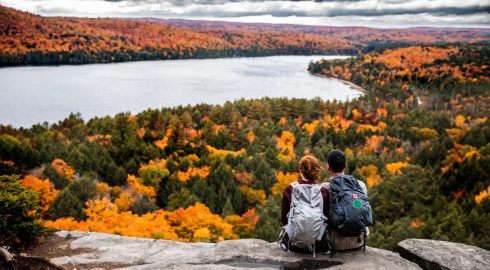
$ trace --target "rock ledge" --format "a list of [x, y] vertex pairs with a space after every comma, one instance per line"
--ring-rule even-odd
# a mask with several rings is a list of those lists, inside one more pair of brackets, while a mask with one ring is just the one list
[[478, 247], [457, 243], [436, 240], [416, 239], [407, 239], [397, 244], [396, 250], [402, 257], [416, 263], [424, 269], [431, 269], [442, 270], [453, 269], [457, 270], [474, 269], [490, 269], [490, 251], [485, 250]]
[[368, 247], [365, 252], [361, 250], [352, 252], [339, 253], [333, 258], [324, 253], [317, 254], [316, 258], [306, 254], [299, 254], [284, 252], [277, 244], [255, 239], [247, 239], [223, 241], [218, 243], [183, 243], [174, 241], [127, 237], [101, 233], [70, 231], [59, 231], [54, 234], [70, 241], [67, 248], [88, 251], [83, 253], [59, 257], [50, 259], [55, 263], [67, 266], [78, 266], [83, 269], [92, 269], [85, 266], [90, 265], [104, 265], [104, 263], [116, 263], [127, 266], [118, 269], [132, 270], [155, 269], [327, 269], [374, 269], [378, 270], [415, 269], [420, 269], [418, 265], [402, 258], [396, 253], [385, 250]]

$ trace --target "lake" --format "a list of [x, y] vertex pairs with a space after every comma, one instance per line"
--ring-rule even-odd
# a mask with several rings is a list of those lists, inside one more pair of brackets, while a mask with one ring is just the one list
[[307, 70], [309, 62], [321, 59], [339, 59], [347, 56], [273, 56], [271, 57], [187, 60], [148, 61], [106, 64], [95, 64], [75, 66], [20, 67], [0, 68], [0, 124], [26, 127], [46, 121], [53, 123], [65, 118], [72, 112], [80, 112], [85, 120], [97, 116], [114, 115], [120, 112], [136, 113], [151, 108], [171, 107], [182, 105], [203, 103], [220, 104], [242, 98], [248, 99], [266, 97], [312, 98], [319, 97], [325, 100], [343, 100], [352, 99], [359, 96], [360, 92], [335, 79], [328, 79], [310, 75]]

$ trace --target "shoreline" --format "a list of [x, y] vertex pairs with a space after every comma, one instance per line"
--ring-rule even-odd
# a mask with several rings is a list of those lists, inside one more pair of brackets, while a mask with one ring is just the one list
[[352, 57], [355, 55], [335, 53], [330, 53], [326, 52], [324, 53], [314, 53], [310, 54], [306, 53], [292, 53], [280, 54], [282, 53], [275, 54], [275, 53], [260, 55], [241, 55], [219, 56], [215, 57], [213, 56], [197, 57], [175, 58], [160, 58], [138, 59], [134, 60], [134, 59], [115, 61], [95, 61], [91, 62], [71, 63], [48, 63], [6, 64], [0, 64], [0, 69], [6, 68], [25, 67], [47, 67], [70, 66], [99, 65], [131, 63], [140, 62], [163, 61], [171, 61], [194, 60], [200, 60], [223, 59], [229, 59], [252, 58], [274, 57], [287, 56], [331, 56]]
[[367, 93], [367, 91], [363, 88], [349, 81], [344, 80], [336, 77], [328, 76], [326, 75], [309, 72], [312, 75], [324, 78], [336, 79], [344, 84], [349, 86], [353, 89], [359, 91], [362, 95], [366, 95]]

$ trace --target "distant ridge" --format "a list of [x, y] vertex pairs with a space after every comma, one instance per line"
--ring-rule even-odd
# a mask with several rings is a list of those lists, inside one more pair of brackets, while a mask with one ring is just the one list
[[200, 26], [203, 28], [212, 26], [219, 27], [226, 25], [231, 25], [239, 27], [261, 27], [268, 28], [268, 27], [289, 29], [308, 30], [324, 30], [331, 29], [329, 30], [344, 29], [361, 29], [385, 31], [398, 30], [415, 30], [438, 31], [442, 30], [451, 31], [462, 31], [475, 30], [490, 33], [490, 27], [431, 27], [425, 26], [403, 27], [380, 27], [358, 26], [340, 26], [318, 25], [296, 24], [275, 23], [257, 22], [241, 22], [227, 21], [213, 20], [191, 19], [172, 19], [149, 17], [144, 17], [140, 18], [124, 18], [131, 20], [140, 20], [160, 23], [167, 25], [191, 25]]
[[100, 63], [149, 60], [232, 57], [245, 57], [279, 55], [346, 54], [355, 54], [383, 48], [423, 44], [481, 43], [488, 44], [490, 40], [490, 29], [456, 29], [436, 28], [380, 29], [364, 27], [342, 27], [230, 22], [145, 18], [140, 19], [112, 18], [44, 17], [6, 7], [0, 5], [0, 66], [25, 65], [50, 65]]

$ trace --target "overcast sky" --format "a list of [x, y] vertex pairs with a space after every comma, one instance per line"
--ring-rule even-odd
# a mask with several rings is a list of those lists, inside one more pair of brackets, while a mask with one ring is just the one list
[[59, 15], [68, 16], [109, 17], [148, 17], [194, 19], [219, 20], [247, 22], [286, 23], [343, 26], [403, 27], [423, 26], [446, 27], [490, 27], [490, 0], [341, 0], [201, 0], [73, 0], [0, 0], [0, 4], [47, 16], [55, 16]]

